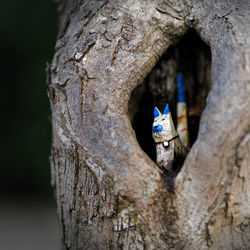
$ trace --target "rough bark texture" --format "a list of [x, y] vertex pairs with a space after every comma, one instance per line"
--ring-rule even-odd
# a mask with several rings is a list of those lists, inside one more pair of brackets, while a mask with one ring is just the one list
[[[48, 88], [52, 112], [53, 138], [51, 162], [52, 172], [52, 184], [55, 190], [58, 212], [63, 241], [67, 249], [208, 249], [248, 249], [250, 238], [250, 173], [249, 165], [250, 137], [249, 105], [250, 53], [249, 1], [217, 1], [207, 0], [160, 1], [155, 0], [133, 1], [93, 0], [89, 1], [71, 0], [59, 0], [60, 26], [54, 59], [48, 69]], [[127, 114], [129, 98], [134, 88], [144, 80], [162, 54], [186, 32], [190, 26], [210, 45], [212, 56], [212, 87], [201, 119], [198, 137], [191, 149], [175, 182], [176, 189], [174, 194], [170, 194], [156, 164], [143, 152], [138, 143]]]

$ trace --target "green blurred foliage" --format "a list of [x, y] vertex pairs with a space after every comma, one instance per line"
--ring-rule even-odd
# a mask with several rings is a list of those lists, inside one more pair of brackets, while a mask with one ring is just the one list
[[51, 61], [53, 55], [56, 38], [57, 28], [57, 19], [56, 6], [53, 0], [11, 0], [13, 1], [2, 0], [0, 10], [0, 28], [1, 34], [0, 38], [1, 64], [1, 115], [2, 132], [1, 141], [1, 155], [0, 178], [1, 192], [30, 193], [37, 193], [50, 194], [51, 190], [50, 183], [50, 170], [49, 161], [51, 137], [51, 126], [49, 101], [47, 96], [45, 67], [47, 62]]

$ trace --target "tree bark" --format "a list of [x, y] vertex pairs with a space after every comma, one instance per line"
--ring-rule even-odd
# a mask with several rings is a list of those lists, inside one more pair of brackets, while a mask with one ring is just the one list
[[[62, 237], [66, 249], [217, 249], [248, 249], [250, 245], [250, 173], [249, 167], [250, 135], [249, 103], [250, 53], [249, 5], [248, 1], [200, 1], [196, 0], [172, 1], [156, 0], [134, 1], [92, 0], [88, 1], [72, 0], [61, 0], [58, 5], [60, 26], [55, 54], [52, 63], [48, 67], [48, 91], [51, 103], [52, 115], [53, 139], [51, 160], [52, 182], [55, 193]], [[194, 28], [211, 49], [212, 57], [211, 73], [212, 86], [201, 118], [198, 137], [191, 149], [175, 181], [175, 192], [169, 194], [165, 180], [157, 166], [140, 147], [128, 117], [128, 104], [131, 93], [146, 77], [167, 48], [178, 41], [189, 28]]]

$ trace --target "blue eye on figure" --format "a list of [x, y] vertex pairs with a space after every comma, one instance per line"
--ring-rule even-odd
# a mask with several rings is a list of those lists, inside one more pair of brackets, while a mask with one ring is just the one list
[[162, 125], [158, 125], [157, 128], [158, 128], [158, 132], [161, 132], [163, 129]]
[[153, 133], [160, 132], [164, 129], [163, 128], [162, 125], [156, 125], [158, 126], [154, 126], [153, 129]]
[[156, 126], [154, 126], [153, 129], [153, 133], [156, 133]]

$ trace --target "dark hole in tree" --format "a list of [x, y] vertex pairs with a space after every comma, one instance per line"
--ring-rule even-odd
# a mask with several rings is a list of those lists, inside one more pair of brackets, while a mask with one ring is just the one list
[[143, 84], [139, 86], [132, 92], [129, 104], [129, 114], [133, 129], [135, 130], [137, 139], [141, 147], [148, 155], [152, 160], [156, 161], [156, 154], [154, 142], [152, 138], [153, 109], [156, 105], [162, 113], [166, 103], [169, 103], [172, 116], [176, 127], [176, 104], [177, 94], [176, 77], [177, 73], [183, 73], [185, 81], [186, 97], [188, 111], [188, 120], [190, 143], [191, 147], [197, 138], [199, 127], [200, 117], [206, 104], [206, 98], [211, 87], [211, 54], [209, 46], [204, 43], [193, 29], [190, 29], [177, 44], [173, 45], [165, 52], [146, 79]]

